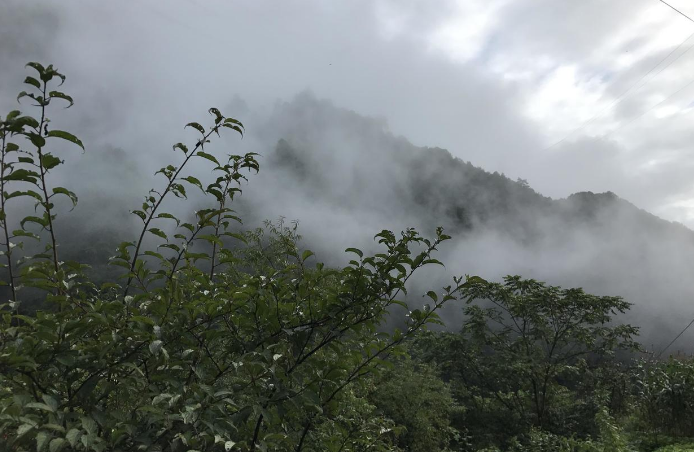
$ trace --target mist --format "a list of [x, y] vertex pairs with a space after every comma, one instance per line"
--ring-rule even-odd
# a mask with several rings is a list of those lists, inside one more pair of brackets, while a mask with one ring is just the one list
[[[694, 233], [673, 219], [692, 227], [690, 158], [685, 151], [692, 135], [679, 116], [673, 119], [668, 141], [652, 123], [621, 135], [602, 136], [634, 118], [634, 111], [662, 93], [653, 88], [629, 109], [617, 110], [593, 128], [547, 151], [547, 147], [578, 125], [621, 93], [607, 79], [634, 81], [644, 68], [670, 51], [672, 38], [656, 46], [635, 36], [628, 20], [636, 22], [650, 11], [645, 3], [613, 2], [589, 34], [508, 24], [516, 9], [507, 2], [471, 2], [467, 10], [451, 0], [435, 7], [413, 0], [400, 7], [391, 1], [238, 3], [181, 1], [163, 2], [24, 2], [12, 0], [0, 4], [0, 100], [5, 111], [14, 109], [28, 60], [52, 63], [69, 77], [64, 89], [75, 98], [76, 106], [57, 115], [56, 126], [74, 131], [85, 142], [86, 154], [66, 148], [58, 152], [71, 163], [55, 177], [80, 195], [80, 205], [56, 227], [69, 240], [85, 233], [112, 234], [114, 244], [138, 227], [128, 213], [157, 182], [151, 175], [174, 158], [171, 144], [195, 140], [182, 126], [191, 120], [207, 124], [207, 108], [214, 107], [246, 124], [246, 137], [225, 136], [210, 145], [215, 154], [259, 152], [260, 174], [250, 175], [236, 206], [248, 229], [281, 217], [299, 222], [305, 245], [329, 265], [344, 265], [347, 246], [375, 251], [374, 235], [384, 228], [399, 231], [411, 226], [428, 236], [440, 225], [454, 238], [441, 247], [439, 257], [447, 267], [423, 271], [412, 283], [412, 298], [429, 289], [448, 285], [453, 275], [473, 274], [492, 280], [515, 274], [603, 295], [620, 295], [635, 305], [623, 319], [641, 326], [643, 344], [658, 350], [694, 317], [694, 284], [689, 276], [694, 264]], [[567, 62], [574, 64], [579, 96], [558, 106], [545, 102]], [[460, 40], [435, 38], [446, 32], [451, 16], [485, 24]], [[611, 56], [628, 52], [643, 55], [621, 72], [604, 66]], [[458, 330], [463, 316], [459, 304], [443, 311], [447, 327]], [[570, 28], [580, 30], [601, 2], [588, 2]], [[590, 86], [607, 99], [585, 106], [579, 95]], [[513, 52], [525, 52], [538, 65], [527, 67]], [[674, 347], [686, 348], [694, 337], [690, 331]], [[209, 175], [209, 168], [202, 163], [191, 170], [197, 175]], [[661, 34], [665, 22], [652, 21], [650, 30]], [[576, 192], [612, 192], [616, 194], [569, 196]], [[131, 224], [132, 231], [114, 230], [112, 224]], [[544, 19], [567, 13], [548, 8]], [[584, 116], [562, 115], [566, 110], [582, 111]], [[547, 35], [572, 35], [549, 41]], [[515, 181], [527, 178], [529, 187]]]

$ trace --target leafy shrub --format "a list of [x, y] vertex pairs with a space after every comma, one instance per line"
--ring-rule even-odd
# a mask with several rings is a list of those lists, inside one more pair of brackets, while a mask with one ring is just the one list
[[[83, 147], [77, 136], [49, 128], [48, 107], [61, 99], [72, 105], [71, 97], [50, 87], [54, 80], [65, 78], [51, 66], [29, 63], [39, 76], [25, 79], [33, 91], [19, 94], [33, 100], [40, 113], [40, 120], [13, 110], [1, 121], [0, 226], [11, 302], [2, 305], [2, 326], [0, 330], [0, 430], [2, 450], [151, 451], [306, 450], [392, 450], [392, 421], [377, 414], [368, 400], [370, 380], [389, 366], [389, 358], [402, 354], [402, 341], [438, 318], [435, 311], [470, 282], [459, 278], [440, 295], [430, 290], [431, 305], [409, 311], [404, 331], [381, 332], [385, 316], [398, 307], [409, 309], [402, 300], [409, 277], [422, 266], [440, 263], [430, 256], [447, 237], [439, 228], [431, 241], [408, 229], [399, 236], [385, 230], [375, 236], [383, 250], [371, 257], [356, 249], [346, 250], [356, 257], [343, 269], [329, 269], [314, 261], [313, 253], [299, 248], [295, 231], [281, 224], [242, 234], [233, 228], [240, 220], [230, 208], [246, 170], [259, 171], [255, 154], [230, 155], [221, 160], [207, 150], [212, 137], [227, 129], [243, 134], [243, 124], [212, 107], [213, 125], [208, 129], [195, 122], [186, 125], [199, 134], [192, 145], [174, 144], [181, 162], [160, 168], [163, 184], [148, 193], [140, 209], [131, 212], [143, 222], [136, 240], [121, 244], [111, 262], [124, 270], [122, 284], [95, 285], [85, 276], [83, 263], [62, 261], [58, 256], [57, 197], [62, 196], [74, 204], [78, 197], [66, 188], [51, 186], [50, 172], [64, 161], [48, 152], [52, 140], [63, 139]], [[202, 191], [210, 205], [195, 212], [195, 222], [186, 222], [163, 210], [172, 197], [185, 199], [190, 188]], [[17, 312], [27, 290], [43, 292], [46, 308], [29, 317]], [[208, 184], [186, 173], [192, 159], [210, 162], [218, 177]], [[33, 198], [38, 214], [14, 220], [8, 205], [15, 198]], [[32, 239], [44, 247], [34, 254], [22, 241]], [[28, 139], [29, 148], [16, 143], [17, 138]]]
[[653, 436], [657, 445], [659, 436], [670, 436], [676, 438], [687, 438], [694, 437], [694, 362], [689, 359], [679, 359], [671, 358], [665, 362], [641, 362], [637, 372], [636, 390], [636, 413], [638, 427], [647, 434]]
[[413, 452], [424, 452], [448, 449], [461, 436], [450, 424], [451, 420], [461, 408], [456, 405], [447, 386], [430, 366], [414, 363], [410, 360], [401, 360], [394, 368], [384, 375], [371, 397], [372, 401], [386, 417], [393, 420], [397, 426], [403, 427], [397, 436], [396, 444], [405, 450]]
[[560, 438], [587, 438], [602, 433], [598, 421], [602, 406], [618, 400], [623, 404], [621, 380], [614, 376], [616, 370], [601, 363], [619, 349], [633, 350], [638, 347], [633, 337], [638, 330], [630, 325], [615, 325], [610, 323], [612, 314], [627, 310], [630, 305], [619, 297], [600, 297], [584, 293], [581, 289], [563, 289], [515, 276], [506, 278], [504, 284], [475, 280], [462, 289], [462, 295], [467, 299], [466, 320], [460, 333], [428, 333], [417, 338], [411, 354], [417, 359], [436, 364], [444, 380], [450, 384], [453, 397], [465, 410], [452, 425], [461, 431], [467, 431], [475, 447], [510, 447], [512, 439], [536, 433], [539, 443]]

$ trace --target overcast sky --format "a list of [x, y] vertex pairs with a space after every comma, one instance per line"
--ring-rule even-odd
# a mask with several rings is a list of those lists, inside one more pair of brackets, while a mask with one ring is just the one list
[[[0, 3], [0, 98], [4, 110], [14, 107], [12, 94], [20, 90], [24, 61], [52, 62], [69, 77], [65, 88], [78, 101], [74, 112], [89, 130], [76, 130], [93, 149], [105, 144], [137, 149], [142, 155], [155, 154], [154, 146], [166, 151], [184, 123], [203, 117], [208, 106], [217, 106], [244, 120], [239, 98], [253, 109], [269, 108], [278, 100], [289, 100], [306, 89], [345, 108], [387, 121], [391, 131], [419, 145], [439, 146], [478, 166], [528, 180], [535, 189], [548, 196], [563, 197], [577, 191], [611, 191], [661, 217], [694, 226], [694, 142], [691, 111], [694, 103], [694, 24], [657, 0], [296, 0], [269, 1], [195, 0], [126, 1], [64, 0], [60, 2], [4, 0]], [[673, 5], [694, 17], [694, 6], [683, 0], [671, 0]]]

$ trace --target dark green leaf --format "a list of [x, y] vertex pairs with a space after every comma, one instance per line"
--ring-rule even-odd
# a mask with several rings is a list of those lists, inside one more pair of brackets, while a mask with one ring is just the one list
[[60, 187], [56, 187], [54, 188], [53, 189], [53, 193], [56, 194], [61, 194], [66, 196], [69, 197], [74, 207], [78, 203], [78, 199], [75, 193], [66, 189], [67, 188]]
[[201, 151], [198, 151], [195, 155], [206, 159], [218, 165], [220, 165], [219, 161], [212, 155]]
[[41, 84], [38, 80], [33, 77], [29, 76], [27, 76], [24, 81], [24, 83], [29, 84], [39, 89], [41, 89]]
[[175, 143], [177, 144], [173, 145], [173, 150], [179, 149], [181, 150], [186, 154], [188, 153], [188, 149], [187, 146], [182, 143]]
[[146, 215], [143, 211], [139, 210], [134, 210], [130, 212], [140, 217], [144, 222], [146, 219]]
[[34, 62], [30, 62], [26, 64], [25, 67], [30, 67], [36, 70], [39, 74], [39, 75], [43, 75], [45, 71], [45, 68], [39, 63]]
[[181, 222], [176, 218], [176, 217], [171, 214], [163, 212], [165, 213], [162, 213], [158, 214], [156, 218], [170, 219], [175, 221], [177, 225]]
[[153, 234], [166, 240], [168, 240], [168, 238], [167, 236], [161, 229], [157, 228], [151, 228], [147, 231]]
[[61, 438], [56, 438], [52, 439], [49, 445], [49, 452], [60, 452], [68, 443], [65, 439]]
[[231, 124], [224, 124], [223, 127], [229, 128], [235, 131], [237, 131], [242, 137], [244, 134], [244, 132], [242, 128], [238, 126]]
[[49, 153], [46, 153], [41, 156], [41, 160], [40, 161], [45, 170], [49, 170], [54, 168], [62, 163], [63, 163], [60, 159]]
[[52, 91], [48, 94], [53, 98], [59, 98], [65, 100], [69, 102], [69, 105], [65, 108], [68, 108], [75, 104], [74, 103], [74, 102], [71, 96], [70, 96], [58, 91]]
[[192, 176], [188, 176], [181, 179], [184, 180], [200, 188], [201, 191], [205, 192], [200, 181], [196, 178]]
[[209, 113], [215, 116], [215, 124], [217, 124], [223, 120], [224, 118], [220, 111], [216, 108], [211, 108], [207, 111], [209, 111]]
[[40, 148], [44, 147], [46, 142], [45, 141], [44, 137], [36, 133], [31, 132], [26, 135], [26, 136], [31, 142], [32, 144], [38, 148]]
[[357, 254], [361, 259], [363, 257], [363, 253], [361, 250], [354, 248], [348, 248], [344, 251], [347, 252], [349, 252]]
[[12, 237], [10, 238], [19, 237], [28, 237], [36, 240], [40, 240], [40, 237], [36, 234], [26, 231], [19, 229], [21, 230], [16, 230], [12, 231]]
[[185, 127], [191, 127], [195, 129], [204, 135], [205, 134], [205, 130], [203, 126], [196, 122], [190, 122], [192, 123], [188, 123]]
[[55, 137], [63, 139], [73, 143], [79, 146], [84, 150], [84, 146], [82, 142], [76, 137], [70, 133], [65, 131], [57, 130], [52, 130], [47, 133], [47, 137]]

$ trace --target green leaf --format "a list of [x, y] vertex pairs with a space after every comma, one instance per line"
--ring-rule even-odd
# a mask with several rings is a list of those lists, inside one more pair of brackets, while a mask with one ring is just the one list
[[43, 75], [46, 69], [39, 63], [34, 62], [30, 62], [26, 64], [25, 67], [30, 67], [36, 70], [39, 74], [39, 75]]
[[43, 228], [47, 227], [48, 223], [46, 219], [44, 218], [39, 217], [35, 216], [28, 216], [26, 217], [20, 221], [20, 225], [23, 229], [24, 228], [26, 223], [35, 223], [39, 225]]
[[305, 250], [302, 255], [302, 261], [304, 261], [310, 257], [314, 255], [314, 253], [313, 252], [309, 250]]
[[25, 405], [25, 407], [30, 408], [38, 409], [49, 412], [54, 412], [55, 410], [50, 406], [43, 403], [33, 402]]
[[71, 447], [74, 447], [77, 443], [82, 435], [81, 431], [77, 429], [74, 428], [67, 432], [66, 438], [70, 444]]
[[188, 147], [182, 143], [175, 143], [177, 144], [173, 145], [173, 150], [179, 149], [182, 150], [186, 155], [188, 152]]
[[202, 134], [204, 135], [205, 134], [205, 130], [203, 126], [196, 122], [190, 122], [192, 123], [188, 123], [184, 128], [191, 127], [197, 130]]
[[[158, 247], [163, 248], [168, 248], [173, 250], [176, 252], [180, 252], [180, 248], [178, 245], [172, 244], [170, 244], [166, 243], [168, 244], [163, 244]], [[184, 238], [185, 240], [185, 237]]]
[[46, 142], [45, 141], [44, 137], [36, 133], [32, 132], [26, 134], [26, 136], [31, 142], [35, 147], [40, 148], [44, 147]]
[[36, 438], [36, 452], [41, 452], [45, 447], [48, 443], [48, 441], [50, 437], [48, 433], [43, 431], [41, 431], [37, 433]]
[[40, 194], [36, 192], [31, 190], [26, 190], [28, 191], [16, 191], [8, 194], [6, 198], [7, 199], [11, 199], [16, 197], [27, 196], [34, 198], [41, 202], [43, 201], [43, 199]]
[[16, 437], [20, 437], [28, 432], [34, 428], [34, 426], [30, 424], [22, 424], [17, 428]]
[[240, 127], [235, 125], [229, 124], [223, 124], [223, 127], [233, 129], [231, 130], [237, 131], [243, 138], [244, 133], [243, 129]]
[[201, 191], [205, 192], [201, 183], [198, 179], [192, 176], [188, 176], [181, 179], [184, 180], [200, 188]]
[[58, 408], [58, 402], [52, 397], [46, 394], [45, 394], [43, 396], [42, 394], [42, 399], [49, 407], [50, 405], [52, 412], [56, 412]]
[[344, 251], [347, 252], [348, 252], [356, 254], [361, 258], [363, 257], [363, 253], [361, 250], [354, 248], [348, 248]]
[[63, 162], [58, 158], [49, 153], [44, 153], [46, 154], [43, 154], [40, 161], [42, 166], [47, 170], [49, 170], [57, 166]]
[[47, 133], [47, 137], [54, 137], [63, 139], [73, 143], [81, 147], [84, 151], [84, 146], [82, 142], [75, 136], [68, 132], [59, 130], [52, 130]]
[[[233, 118], [226, 118], [224, 121], [224, 127], [227, 127], [231, 129], [235, 130], [243, 136], [243, 132], [246, 130], [241, 122]], [[254, 153], [249, 153], [251, 154], [246, 154], [247, 156], [252, 155], [257, 155]]]
[[69, 103], [68, 107], [64, 108], [68, 108], [74, 105], [74, 102], [71, 96], [65, 94], [61, 92], [55, 91], [51, 91], [49, 94], [50, 97], [55, 98], [59, 98], [68, 101]]
[[146, 219], [146, 215], [143, 211], [139, 210], [135, 210], [131, 211], [131, 213], [136, 215], [142, 219], [144, 222]]
[[40, 175], [34, 171], [23, 169], [20, 168], [14, 171], [10, 174], [5, 177], [5, 181], [22, 181], [31, 183], [35, 183]]
[[18, 123], [21, 125], [26, 125], [35, 129], [38, 129], [39, 125], [38, 121], [32, 117], [28, 116], [23, 116], [21, 117], [16, 119], [16, 123]]
[[201, 151], [198, 151], [195, 155], [206, 159], [218, 165], [219, 166], [220, 164], [218, 160], [212, 155]]
[[66, 189], [67, 188], [60, 187], [56, 187], [54, 188], [53, 189], [53, 193], [56, 194], [61, 194], [66, 196], [69, 197], [74, 207], [75, 206], [77, 205], [78, 199], [75, 193]]
[[33, 77], [29, 76], [27, 76], [24, 81], [24, 83], [31, 85], [39, 89], [41, 89], [41, 84], [38, 80]]
[[95, 435], [97, 432], [98, 426], [94, 419], [90, 418], [91, 417], [82, 416], [81, 419], [82, 426], [89, 436], [90, 435]]
[[176, 196], [180, 198], [187, 198], [185, 187], [182, 184], [174, 183], [171, 186], [171, 192]]
[[156, 218], [170, 219], [175, 221], [177, 225], [181, 223], [180, 222], [176, 217], [171, 214], [167, 213], [160, 213]]
[[17, 99], [18, 103], [23, 97], [31, 97], [33, 98], [34, 96], [30, 94], [25, 91], [22, 91], [18, 94]]
[[218, 243], [216, 244], [221, 245], [223, 244], [221, 240], [216, 236], [212, 234], [204, 234], [204, 235], [197, 236], [199, 240], [203, 240], [208, 242], [211, 243]]
[[61, 438], [56, 438], [52, 440], [51, 441], [49, 445], [49, 451], [52, 452], [59, 452], [67, 445], [67, 441], [65, 439]]
[[157, 258], [161, 260], [164, 260], [164, 256], [159, 253], [149, 250], [143, 252], [143, 254]]
[[166, 240], [168, 240], [168, 238], [167, 236], [161, 229], [157, 228], [151, 228], [147, 231], [153, 234]]
[[220, 111], [216, 108], [213, 107], [208, 110], [210, 114], [214, 115], [215, 117], [215, 124], [217, 124], [223, 120], [224, 118]]
[[32, 238], [36, 240], [40, 240], [40, 237], [36, 234], [26, 231], [19, 229], [21, 230], [16, 230], [12, 231], [12, 237], [10, 238], [21, 237], [27, 237]]

